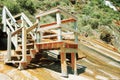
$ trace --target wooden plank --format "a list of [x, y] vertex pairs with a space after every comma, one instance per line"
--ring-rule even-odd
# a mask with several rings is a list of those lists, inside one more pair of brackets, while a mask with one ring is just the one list
[[[68, 27], [62, 27], [62, 30], [74, 32], [78, 35], [79, 34], [81, 34], [79, 31]], [[62, 24], [61, 26], [63, 26]]]
[[[60, 13], [57, 12], [56, 15], [57, 25], [59, 25], [60, 27], [61, 22], [61, 17]], [[60, 41], [62, 40], [62, 33], [60, 28], [58, 30], [58, 37], [57, 35], [58, 41]]]
[[64, 48], [65, 52], [68, 53], [78, 53], [78, 50], [77, 49], [69, 48]]
[[62, 26], [60, 26], [56, 24], [57, 25], [52, 25], [48, 27], [44, 27], [39, 29], [38, 31], [42, 31], [51, 29], [60, 28]]
[[12, 32], [14, 32], [14, 30], [12, 26], [11, 25], [7, 19], [6, 22]]
[[48, 11], [41, 13], [37, 16], [35, 17], [38, 18], [39, 18], [46, 15], [54, 13], [60, 12], [66, 15], [75, 19], [76, 21], [77, 19], [77, 18], [71, 14], [66, 11], [62, 9], [57, 7], [57, 8], [52, 9]]
[[60, 53], [61, 59], [61, 68], [62, 76], [67, 77], [68, 76], [67, 71], [67, 67], [66, 58], [66, 54], [63, 52]]
[[77, 66], [76, 59], [76, 53], [71, 53], [71, 66], [74, 72], [74, 75], [77, 75], [77, 67], [76, 64]]
[[56, 34], [55, 35], [51, 35], [43, 36], [43, 38], [48, 38], [55, 37], [59, 36]]
[[51, 10], [41, 13], [37, 16], [35, 17], [38, 18], [39, 18], [46, 15], [54, 13], [59, 12], [59, 9], [54, 9], [52, 10]]
[[22, 16], [20, 17], [23, 17], [24, 21], [30, 26], [34, 25], [32, 23], [24, 13], [21, 13]]
[[58, 8], [60, 12], [66, 15], [67, 16], [74, 18], [76, 21], [77, 19], [78, 18], [64, 10], [60, 8]]
[[38, 23], [35, 23], [25, 31], [28, 33], [32, 30], [36, 28], [38, 25]]
[[[78, 37], [77, 33], [74, 33], [75, 42], [78, 43]], [[74, 22], [74, 29], [77, 30], [78, 30], [77, 23], [78, 22]]]
[[10, 30], [6, 30], [8, 31], [8, 35], [7, 48], [7, 59], [10, 60], [11, 60], [11, 34]]
[[[21, 13], [18, 14], [12, 17], [17, 18], [21, 16]], [[10, 20], [10, 18], [7, 19]]]
[[26, 51], [26, 43], [27, 39], [26, 38], [27, 36], [26, 31], [26, 27], [23, 27], [22, 30], [22, 52], [23, 58], [22, 56], [22, 61], [27, 61], [26, 58], [26, 54], [27, 56]]
[[[70, 22], [75, 22], [76, 20], [72, 18], [67, 19], [61, 20], [61, 23], [64, 24]], [[41, 28], [51, 26], [57, 24], [57, 22], [51, 22], [53, 23], [45, 24], [41, 24], [40, 26]]]
[[23, 26], [22, 28], [21, 26], [21, 28], [19, 28], [15, 31], [13, 32], [11, 36], [13, 36], [17, 34], [21, 31], [22, 31]]
[[[11, 19], [15, 24], [16, 21], [10, 12], [5, 5], [4, 8], [6, 12], [6, 13]], [[5, 15], [5, 14], [4, 13], [4, 15]]]

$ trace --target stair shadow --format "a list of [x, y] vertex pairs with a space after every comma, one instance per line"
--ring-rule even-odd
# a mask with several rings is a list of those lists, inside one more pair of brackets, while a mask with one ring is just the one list
[[[52, 57], [47, 55], [48, 54], [41, 53], [43, 54], [37, 54], [35, 59], [32, 60], [30, 66], [29, 64], [28, 69], [32, 69], [41, 68], [46, 68], [54, 71], [57, 72], [61, 73], [61, 63], [59, 59], [56, 59]], [[80, 74], [85, 72], [86, 67], [81, 65], [77, 65], [77, 73]], [[74, 72], [70, 66], [69, 65], [67, 66], [68, 72], [68, 74], [74, 74]], [[69, 64], [69, 62], [67, 63]]]

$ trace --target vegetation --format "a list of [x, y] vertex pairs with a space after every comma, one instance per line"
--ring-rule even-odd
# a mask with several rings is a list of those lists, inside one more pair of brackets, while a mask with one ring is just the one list
[[[45, 11], [58, 6], [64, 8], [62, 9], [66, 9], [68, 12], [73, 14], [77, 16], [75, 17], [78, 17], [78, 28], [81, 33], [82, 34], [87, 33], [89, 37], [90, 36], [94, 36], [94, 35], [96, 32], [99, 36], [98, 37], [107, 42], [108, 42], [112, 41], [114, 35], [115, 36], [119, 38], [113, 40], [115, 42], [111, 43], [114, 45], [114, 43], [118, 44], [120, 42], [116, 42], [119, 40], [120, 28], [120, 27], [115, 24], [114, 21], [119, 21], [120, 19], [120, 12], [114, 11], [110, 8], [109, 7], [104, 5], [104, 0], [79, 0], [75, 2], [71, 2], [72, 0], [39, 0], [0, 0], [0, 6], [4, 5], [7, 6], [12, 13], [14, 15], [18, 13], [23, 12], [32, 20], [34, 20], [34, 15], [40, 12], [41, 11]], [[118, 4], [120, 1], [118, 0], [111, 0], [115, 6], [120, 6], [120, 4]], [[49, 20], [53, 20], [50, 18], [54, 16], [50, 16], [46, 18]], [[0, 12], [2, 11], [2, 7], [0, 7]], [[111, 40], [107, 40], [108, 37]]]

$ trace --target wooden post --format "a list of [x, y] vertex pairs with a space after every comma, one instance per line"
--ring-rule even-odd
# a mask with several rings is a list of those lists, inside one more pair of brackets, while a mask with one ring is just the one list
[[[18, 35], [15, 35], [14, 39], [15, 38], [14, 40], [16, 45], [15, 49], [19, 48], [18, 47]], [[15, 30], [17, 30], [17, 26], [18, 25], [14, 24], [15, 26]]]
[[[74, 31], [75, 43], [78, 43], [78, 34], [75, 32]], [[74, 29], [77, 30], [78, 30], [77, 23], [75, 20], [74, 25]]]
[[10, 60], [11, 60], [11, 34], [10, 30], [6, 30], [8, 31], [8, 35], [7, 48], [7, 59]]
[[36, 29], [36, 42], [39, 43], [40, 43], [41, 39], [41, 33], [38, 31], [40, 27], [40, 20], [38, 19], [35, 21], [38, 23], [38, 27]]
[[71, 66], [74, 72], [74, 75], [77, 75], [77, 71], [76, 60], [76, 53], [71, 53]]
[[66, 58], [66, 53], [62, 52], [60, 53], [61, 57], [61, 68], [62, 76], [64, 77], [68, 77], [67, 73], [67, 69]]
[[22, 30], [22, 58], [23, 56], [22, 61], [27, 61], [26, 58], [27, 54], [26, 53], [26, 40], [27, 36], [26, 31], [26, 27], [23, 27]]
[[6, 25], [6, 11], [4, 6], [2, 13], [2, 18], [3, 28], [3, 32], [6, 32], [6, 28], [7, 30]]
[[24, 25], [23, 17], [22, 16], [20, 17], [22, 22], [21, 23], [21, 27], [25, 26]]
[[36, 35], [36, 42], [39, 43], [40, 43], [40, 32], [37, 32]]
[[[61, 18], [60, 13], [56, 13], [56, 15], [57, 25], [60, 26], [61, 22]], [[61, 28], [59, 28], [58, 31], [58, 41], [61, 41], [62, 39], [62, 35]]]

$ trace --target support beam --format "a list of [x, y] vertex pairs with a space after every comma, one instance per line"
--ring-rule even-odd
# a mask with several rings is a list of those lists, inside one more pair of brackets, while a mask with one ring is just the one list
[[[75, 43], [78, 43], [78, 35], [75, 31], [74, 33]], [[74, 28], [77, 32], [78, 29], [77, 24], [77, 22], [74, 22]]]
[[26, 27], [23, 27], [22, 30], [22, 54], [23, 58], [22, 56], [22, 61], [27, 61], [26, 56], [27, 58], [26, 47], [26, 40], [27, 36], [26, 31]]
[[40, 39], [41, 41], [40, 36], [40, 32], [37, 32], [36, 35], [36, 42], [39, 43], [40, 43]]
[[74, 72], [74, 75], [77, 75], [77, 71], [76, 60], [76, 53], [71, 53], [71, 66]]
[[3, 32], [6, 32], [7, 28], [6, 27], [6, 13], [5, 8], [3, 8], [2, 13], [2, 18], [3, 28]]
[[[56, 13], [56, 15], [57, 25], [59, 25], [60, 27], [61, 23], [61, 17], [60, 13]], [[62, 35], [61, 28], [59, 28], [58, 31], [58, 41], [61, 41], [62, 39]]]
[[67, 70], [67, 68], [66, 57], [66, 53], [62, 52], [60, 53], [61, 59], [61, 68], [62, 76], [64, 77], [68, 77]]
[[10, 62], [11, 58], [11, 34], [10, 30], [6, 30], [8, 31], [8, 35], [7, 48], [7, 58]]

